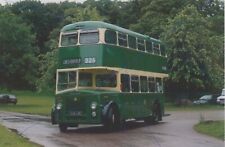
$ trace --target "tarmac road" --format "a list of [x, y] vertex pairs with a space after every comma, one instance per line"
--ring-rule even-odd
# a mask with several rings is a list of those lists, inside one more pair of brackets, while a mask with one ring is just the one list
[[209, 137], [205, 135], [199, 134], [193, 130], [193, 125], [199, 122], [200, 118], [204, 118], [206, 120], [224, 120], [224, 111], [208, 111], [186, 112], [169, 112], [171, 115], [167, 117], [164, 117], [163, 121], [157, 124], [151, 125], [146, 125], [143, 121], [135, 122], [127, 122], [124, 129], [119, 131], [110, 133], [104, 130], [103, 126], [98, 126], [82, 125], [78, 128], [73, 128], [68, 131], [68, 133], [60, 133], [57, 126], [51, 125], [48, 117], [33, 115], [22, 114], [7, 112], [0, 112], [0, 123], [24, 136], [28, 138], [32, 141], [47, 147], [63, 147], [61, 146], [70, 147], [224, 147], [224, 142], [215, 138]]

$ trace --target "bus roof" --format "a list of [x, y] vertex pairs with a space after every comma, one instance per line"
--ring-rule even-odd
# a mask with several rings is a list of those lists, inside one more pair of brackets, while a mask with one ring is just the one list
[[117, 31], [128, 34], [129, 35], [133, 35], [131, 36], [138, 37], [144, 39], [149, 39], [156, 42], [160, 42], [161, 41], [150, 37], [146, 35], [143, 35], [139, 33], [137, 33], [133, 31], [131, 31], [127, 29], [125, 29], [121, 27], [111, 24], [99, 21], [81, 21], [83, 22], [78, 22], [64, 26], [61, 30], [61, 32], [66, 32], [73, 31], [81, 29], [91, 29], [104, 28], [112, 30]]

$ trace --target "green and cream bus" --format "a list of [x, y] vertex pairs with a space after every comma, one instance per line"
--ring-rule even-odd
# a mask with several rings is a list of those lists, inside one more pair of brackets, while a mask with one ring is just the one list
[[59, 42], [58, 68], [56, 75], [56, 94], [55, 103], [52, 112], [52, 123], [59, 125], [60, 131], [66, 131], [68, 127], [76, 127], [80, 124], [101, 124], [111, 129], [119, 127], [121, 123], [129, 119], [143, 120], [148, 123], [152, 121], [161, 121], [164, 111], [164, 79], [169, 76], [166, 72], [166, 60], [165, 47], [159, 40], [107, 23], [96, 21], [86, 21], [84, 22], [79, 22], [64, 26], [61, 30]]

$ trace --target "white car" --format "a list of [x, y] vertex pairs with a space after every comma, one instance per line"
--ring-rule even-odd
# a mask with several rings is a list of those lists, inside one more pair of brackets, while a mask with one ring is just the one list
[[197, 100], [192, 103], [195, 104], [204, 104], [209, 103], [209, 102], [212, 98], [214, 96], [210, 95], [205, 95], [201, 97]]
[[225, 103], [225, 88], [223, 89], [222, 90], [221, 96], [217, 97], [217, 103], [222, 104], [224, 105]]

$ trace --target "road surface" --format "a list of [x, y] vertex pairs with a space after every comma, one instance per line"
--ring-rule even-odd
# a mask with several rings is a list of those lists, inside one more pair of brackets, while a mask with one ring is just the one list
[[0, 112], [0, 124], [4, 125], [9, 128], [15, 131], [19, 134], [25, 137], [30, 139], [31, 141], [47, 147], [63, 147], [61, 146], [70, 147], [224, 147], [224, 142], [215, 138], [210, 137], [198, 133], [193, 130], [193, 125], [199, 122], [200, 119], [211, 120], [224, 120], [224, 111], [221, 110], [219, 111], [176, 112], [169, 112], [171, 115], [167, 117], [164, 117], [163, 121], [157, 124], [151, 125], [146, 125], [143, 121], [135, 122], [127, 122], [124, 129], [119, 131], [108, 133], [110, 132], [105, 131], [103, 127], [99, 125], [98, 126], [84, 125], [80, 125], [79, 128], [73, 128], [69, 129], [68, 133], [60, 133], [57, 126], [51, 125], [48, 117], [33, 115], [22, 114], [7, 112]]

